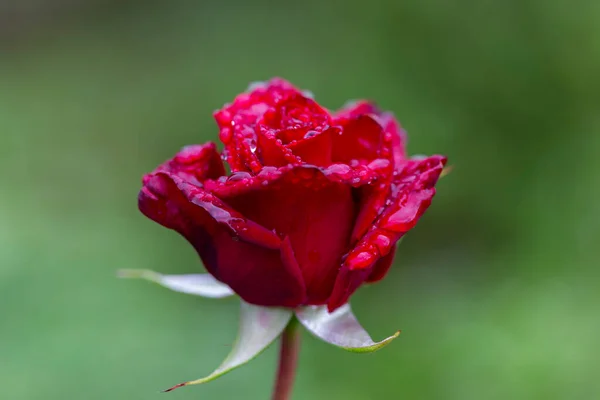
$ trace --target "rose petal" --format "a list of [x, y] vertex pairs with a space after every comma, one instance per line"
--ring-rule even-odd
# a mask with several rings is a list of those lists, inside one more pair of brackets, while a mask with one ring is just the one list
[[260, 169], [262, 166], [256, 154], [257, 142], [257, 138], [253, 129], [253, 125], [258, 117], [251, 112], [232, 114], [227, 107], [214, 113], [214, 117], [220, 129], [219, 136], [224, 145], [223, 157], [228, 163], [233, 172], [242, 171], [248, 172]]
[[[394, 165], [399, 166], [406, 160], [406, 144], [407, 140], [406, 133], [401, 127], [392, 113], [388, 112], [381, 112], [373, 103], [362, 100], [358, 101], [350, 102], [341, 109], [336, 112], [334, 116], [334, 121], [344, 126], [350, 123], [361, 116], [368, 115], [378, 122], [383, 130], [383, 141], [382, 145], [384, 154], [379, 154], [379, 157], [384, 156], [390, 157], [394, 161]], [[376, 142], [380, 139], [376, 136], [372, 136]]]
[[364, 100], [355, 100], [351, 101], [348, 101], [342, 108], [335, 112], [334, 119], [338, 120], [347, 119], [351, 119], [356, 118], [362, 115], [373, 114], [379, 115], [381, 113], [375, 103], [370, 101]]
[[283, 144], [288, 144], [292, 142], [303, 140], [306, 134], [310, 131], [316, 130], [322, 132], [324, 128], [330, 126], [331, 122], [331, 118], [328, 112], [312, 99], [304, 96], [301, 92], [294, 90], [289, 90], [268, 109], [257, 122], [258, 124], [275, 131], [277, 138], [281, 140]]
[[314, 130], [307, 133], [303, 139], [290, 144], [287, 146], [293, 154], [301, 159], [305, 163], [324, 167], [329, 166], [332, 162], [333, 138], [337, 135], [339, 135], [340, 129], [336, 127], [325, 128], [325, 131], [320, 133]]
[[228, 285], [247, 302], [268, 306], [275, 305], [293, 307], [303, 303], [306, 297], [301, 272], [290, 264], [284, 264], [281, 260], [281, 240], [276, 234], [254, 222], [225, 204], [213, 195], [198, 187], [183, 181], [176, 176], [159, 173], [150, 178], [140, 193], [139, 202], [140, 210], [148, 217], [171, 229], [178, 231], [195, 247], [208, 271], [220, 281]]
[[234, 294], [230, 287], [218, 281], [210, 274], [165, 275], [149, 270], [120, 270], [117, 275], [122, 278], [133, 278], [144, 279], [158, 284], [175, 291], [188, 294], [196, 295], [209, 298], [221, 298], [230, 296]]
[[390, 147], [395, 166], [401, 166], [406, 159], [406, 149], [407, 137], [406, 133], [402, 128], [392, 113], [387, 112], [387, 113], [378, 114], [376, 118], [377, 120], [383, 128], [384, 132], [384, 140]]
[[301, 160], [297, 156], [293, 154], [292, 150], [285, 146], [281, 140], [277, 138], [275, 131], [262, 125], [258, 125], [255, 127], [258, 141], [258, 150], [260, 154], [260, 158], [263, 165], [268, 166], [280, 167], [289, 164], [300, 164]]
[[[368, 185], [390, 173], [391, 161], [383, 159], [377, 159], [367, 165], [359, 165], [353, 168], [344, 164], [335, 164], [325, 168], [310, 166], [287, 166], [279, 168], [266, 167], [256, 176], [242, 173], [238, 173], [226, 180], [206, 181], [205, 188], [254, 221], [283, 235], [290, 233], [290, 239], [306, 284], [309, 304], [319, 304], [327, 300], [331, 292], [332, 284], [339, 268], [340, 255], [346, 252], [350, 243], [347, 237], [347, 229], [351, 229], [355, 216], [356, 205], [349, 187], [354, 186]], [[300, 212], [307, 209], [308, 214]]]
[[441, 156], [433, 156], [425, 159], [408, 160], [394, 179], [390, 196], [386, 202], [387, 206], [374, 225], [363, 237], [346, 257], [336, 281], [333, 291], [328, 303], [329, 310], [333, 310], [346, 303], [349, 297], [370, 275], [376, 262], [391, 252], [397, 241], [416, 224], [418, 220], [430, 204], [435, 192], [434, 186], [447, 159]]
[[393, 263], [397, 248], [395, 245], [388, 254], [382, 257], [376, 262], [371, 271], [369, 275], [366, 279], [366, 282], [373, 283], [383, 279], [391, 267]]
[[356, 207], [352, 197], [351, 189], [348, 185], [330, 180], [317, 167], [298, 167], [273, 170], [270, 177], [260, 176], [249, 178], [248, 182], [212, 188], [213, 192], [235, 209], [248, 218], [277, 233], [281, 236], [288, 236], [306, 286], [308, 304], [317, 304], [325, 302], [328, 298], [339, 267], [340, 255], [347, 251], [352, 225], [355, 219]]
[[388, 344], [400, 334], [399, 330], [393, 335], [379, 342], [374, 342], [368, 333], [362, 327], [352, 312], [349, 304], [346, 304], [330, 313], [328, 311], [326, 306], [316, 306], [302, 307], [296, 311], [296, 316], [303, 326], [314, 335], [326, 342], [352, 352], [358, 352], [362, 353], [375, 351], [383, 347]]
[[[405, 151], [404, 147], [406, 140], [405, 134], [391, 113], [381, 113], [373, 103], [365, 101], [358, 101], [350, 103], [335, 114], [335, 119], [344, 129], [344, 133], [336, 145], [340, 146], [345, 143], [345, 147], [340, 147], [338, 158], [354, 158], [359, 162], [365, 163], [371, 157], [376, 156], [390, 160], [389, 170], [382, 173], [382, 177], [376, 185], [370, 184], [359, 189], [360, 210], [352, 236], [352, 242], [359, 240], [373, 224], [384, 208], [392, 180], [392, 170], [400, 166], [405, 161]], [[381, 128], [380, 132], [370, 120], [375, 121]], [[355, 149], [347, 153], [346, 148]], [[361, 156], [367, 159], [361, 160]], [[357, 152], [360, 156], [356, 156]]]
[[359, 211], [354, 227], [352, 235], [352, 242], [355, 243], [372, 227], [377, 217], [382, 213], [385, 208], [387, 199], [389, 195], [391, 183], [393, 178], [393, 164], [390, 162], [388, 167], [383, 169], [380, 173], [381, 177], [377, 182], [360, 187], [358, 190], [360, 202]]
[[223, 163], [217, 151], [215, 143], [207, 142], [206, 144], [200, 145], [192, 145], [184, 147], [175, 157], [162, 164], [151, 174], [144, 176], [144, 183], [151, 178], [154, 173], [163, 172], [174, 175], [190, 183], [199, 184], [206, 179], [212, 178], [215, 179], [226, 174]]
[[240, 324], [238, 336], [230, 353], [219, 367], [209, 375], [203, 378], [178, 384], [164, 391], [168, 392], [181, 387], [205, 383], [213, 380], [243, 365], [253, 359], [270, 345], [274, 341], [279, 337], [289, 322], [292, 316], [292, 311], [286, 309], [261, 307], [248, 304], [241, 301]]
[[334, 120], [334, 124], [342, 126], [341, 135], [334, 135], [332, 161], [349, 164], [353, 160], [358, 160], [359, 162], [366, 163], [378, 158], [386, 158], [384, 142], [384, 134], [382, 126], [372, 116], [364, 114], [354, 118]]
[[237, 96], [233, 103], [216, 112], [215, 117], [220, 128], [220, 137], [225, 146], [224, 154], [233, 171], [258, 172], [262, 166], [282, 166], [289, 163], [298, 164], [302, 162], [286, 145], [304, 141], [307, 135], [324, 132], [331, 125], [331, 118], [328, 112], [313, 100], [284, 80], [276, 78], [266, 83], [251, 85], [250, 92]]

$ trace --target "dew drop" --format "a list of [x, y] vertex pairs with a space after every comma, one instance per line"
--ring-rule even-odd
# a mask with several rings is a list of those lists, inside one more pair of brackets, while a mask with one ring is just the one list
[[304, 139], [309, 139], [318, 135], [318, 132], [313, 130], [310, 131], [309, 131], [304, 135]]
[[355, 256], [348, 259], [347, 262], [349, 265], [350, 269], [361, 269], [369, 267], [373, 263], [375, 256], [369, 252], [364, 251], [359, 253]]
[[390, 250], [391, 244], [391, 238], [385, 235], [381, 234], [380, 234], [374, 239], [373, 243], [377, 248], [382, 256], [384, 256], [388, 254]]
[[250, 173], [244, 171], [240, 171], [238, 172], [234, 172], [230, 177], [229, 175], [228, 181], [234, 182], [237, 181], [241, 181], [250, 179], [252, 177]]
[[253, 139], [246, 139], [246, 143], [248, 143], [249, 150], [254, 154], [256, 152], [257, 148], [257, 144], [255, 140]]
[[374, 170], [386, 168], [389, 166], [390, 162], [389, 160], [385, 159], [376, 159], [369, 163], [367, 167], [373, 170]]
[[326, 173], [343, 175], [347, 174], [351, 172], [351, 168], [347, 165], [343, 164], [333, 164], [326, 169]]

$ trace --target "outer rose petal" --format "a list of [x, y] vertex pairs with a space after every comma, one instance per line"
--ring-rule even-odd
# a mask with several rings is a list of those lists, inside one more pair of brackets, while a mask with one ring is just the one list
[[367, 278], [366, 281], [371, 283], [376, 282], [384, 278], [387, 273], [392, 266], [397, 248], [395, 245], [388, 254], [380, 258], [375, 264], [370, 274]]
[[290, 167], [272, 171], [270, 179], [264, 176], [248, 177], [246, 182], [236, 181], [231, 185], [213, 189], [217, 195], [243, 215], [269, 229], [289, 239], [292, 252], [285, 259], [294, 259], [302, 272], [307, 292], [307, 304], [324, 304], [330, 295], [339, 268], [341, 255], [346, 252], [350, 244], [349, 239], [356, 213], [356, 205], [353, 200], [350, 186], [344, 183], [329, 179], [322, 170], [314, 167]]
[[289, 261], [289, 245], [272, 232], [249, 220], [226, 205], [217, 198], [196, 185], [190, 184], [179, 177], [177, 170], [148, 175], [144, 180], [145, 184], [139, 195], [139, 207], [144, 214], [159, 223], [182, 234], [196, 249], [209, 272], [219, 280], [227, 284], [247, 302], [260, 305], [295, 307], [304, 303], [306, 295], [301, 273], [297, 265]]
[[402, 164], [405, 157], [404, 146], [405, 140], [404, 133], [400, 128], [392, 114], [388, 113], [381, 114], [374, 104], [364, 101], [350, 103], [335, 115], [335, 120], [343, 127], [343, 134], [337, 137], [334, 147], [333, 160], [344, 160], [348, 162], [354, 159], [361, 163], [374, 157], [379, 157], [391, 160], [388, 171], [383, 174], [384, 177], [375, 184], [363, 186], [359, 189], [360, 211], [352, 235], [352, 242], [358, 241], [369, 229], [384, 208], [393, 178], [392, 173], [395, 168]]
[[[328, 309], [331, 311], [346, 303], [349, 297], [365, 280], [369, 279], [377, 262], [390, 253], [399, 239], [414, 226], [430, 204], [435, 192], [434, 186], [447, 159], [441, 156], [433, 156], [425, 159], [415, 160], [408, 160], [393, 181], [391, 194], [387, 206], [374, 225], [363, 237], [346, 257], [336, 281], [332, 294], [328, 302]], [[379, 268], [385, 271], [388, 267], [383, 260]], [[376, 280], [381, 273], [379, 270], [372, 278]]]

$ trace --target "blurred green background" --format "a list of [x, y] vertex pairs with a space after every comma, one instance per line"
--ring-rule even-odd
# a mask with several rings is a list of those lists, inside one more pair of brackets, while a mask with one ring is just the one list
[[440, 182], [438, 194], [426, 216], [403, 242], [395, 265], [385, 282], [361, 289], [352, 300], [356, 315], [377, 340], [400, 328], [404, 332], [389, 348], [371, 355], [354, 355], [329, 346], [305, 334], [294, 399], [600, 399], [598, 254], [600, 245], [600, 1], [505, 0], [501, 1], [434, 0], [321, 2], [241, 1], [2, 1], [0, 10], [0, 388], [4, 399], [268, 399], [275, 369], [276, 346], [248, 365], [210, 384], [159, 395], [158, 390], [209, 373], [224, 358], [236, 333], [237, 300], [214, 301], [178, 294], [144, 282], [116, 280], [118, 268], [148, 268], [163, 272], [182, 273], [202, 270], [195, 252], [180, 236], [142, 217], [135, 204], [141, 176], [185, 145], [216, 139], [217, 130], [211, 114], [252, 82], [280, 75], [315, 93], [318, 102], [335, 109], [350, 99], [369, 98], [394, 111], [410, 134], [409, 153], [447, 154], [455, 170]]

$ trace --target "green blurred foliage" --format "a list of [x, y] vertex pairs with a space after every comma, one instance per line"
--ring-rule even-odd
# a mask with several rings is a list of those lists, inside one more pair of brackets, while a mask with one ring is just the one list
[[146, 268], [175, 273], [202, 270], [194, 251], [181, 237], [144, 218], [135, 207], [141, 176], [185, 145], [217, 138], [211, 113], [254, 81], [280, 75], [313, 92], [321, 103], [333, 109], [354, 98], [373, 98], [385, 109], [393, 110], [410, 134], [410, 153], [447, 153], [455, 170], [440, 182], [438, 194], [426, 216], [401, 245], [395, 267], [383, 283], [361, 289], [352, 302], [357, 315], [377, 340], [399, 328], [404, 332], [391, 346], [373, 355], [348, 354], [305, 335], [294, 399], [600, 399], [598, 343], [600, 293], [597, 268], [600, 239], [600, 156], [600, 1], [514, 0], [499, 1], [435, 0], [320, 2], [229, 1], [92, 3], [29, 1], [16, 8], [4, 7], [0, 40], [0, 212], [0, 382], [5, 399], [182, 399], [268, 399], [274, 372], [276, 351], [273, 347], [250, 364], [213, 383], [160, 396], [157, 390], [209, 373], [227, 353], [236, 331], [237, 301], [211, 301], [173, 293], [147, 283], [116, 280], [117, 268]]

